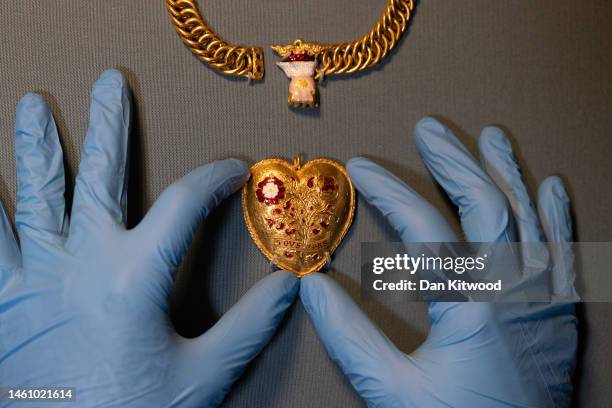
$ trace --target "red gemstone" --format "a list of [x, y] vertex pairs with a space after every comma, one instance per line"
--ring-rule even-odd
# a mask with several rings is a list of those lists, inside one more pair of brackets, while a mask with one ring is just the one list
[[292, 53], [287, 57], [287, 61], [293, 62], [302, 61], [313, 61], [315, 58], [306, 53], [302, 53], [294, 54], [296, 53]]

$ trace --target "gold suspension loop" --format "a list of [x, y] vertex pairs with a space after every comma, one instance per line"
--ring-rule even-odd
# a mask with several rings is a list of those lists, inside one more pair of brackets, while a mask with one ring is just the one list
[[[316, 69], [315, 80], [325, 76], [355, 73], [380, 63], [397, 44], [400, 38], [405, 31], [412, 16], [415, 6], [415, 0], [389, 0], [384, 13], [370, 31], [361, 38], [351, 42], [319, 46], [318, 59], [320, 63]], [[198, 58], [226, 75], [239, 76], [255, 79], [262, 79], [264, 75], [263, 50], [257, 47], [236, 46], [229, 44], [219, 37], [204, 21], [194, 0], [165, 0], [172, 21], [182, 40]]]
[[262, 79], [264, 75], [263, 52], [262, 48], [254, 47], [237, 46], [228, 43], [219, 37], [204, 21], [195, 1], [191, 0], [166, 0], [167, 9], [178, 33], [185, 45], [201, 60], [224, 74], [252, 79]]

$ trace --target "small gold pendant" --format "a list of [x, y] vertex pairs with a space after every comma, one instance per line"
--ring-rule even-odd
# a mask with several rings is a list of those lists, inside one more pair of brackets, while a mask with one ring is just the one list
[[322, 158], [311, 161], [302, 166], [298, 155], [292, 164], [282, 159], [268, 159], [255, 164], [251, 169], [250, 179], [242, 189], [242, 204], [245, 221], [249, 232], [258, 247], [272, 263], [301, 277], [321, 269], [329, 260], [331, 255], [338, 246], [347, 232], [352, 222], [355, 206], [355, 192], [347, 172], [343, 166], [331, 160]]
[[318, 63], [318, 57], [324, 48], [317, 44], [305, 43], [301, 40], [296, 40], [293, 44], [282, 46], [272, 46], [272, 49], [284, 60], [276, 63], [291, 80], [289, 87], [288, 103], [290, 107], [318, 107], [318, 92], [315, 80], [315, 76]]

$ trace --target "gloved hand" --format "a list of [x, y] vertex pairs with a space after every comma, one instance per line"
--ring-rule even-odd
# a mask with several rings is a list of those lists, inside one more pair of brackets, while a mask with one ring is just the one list
[[[338, 285], [325, 275], [313, 274], [301, 279], [300, 296], [330, 357], [338, 363], [358, 393], [373, 407], [565, 407], [570, 405], [572, 387], [571, 378], [575, 365], [577, 341], [577, 324], [575, 309], [573, 258], [569, 249], [548, 251], [543, 244], [541, 253], [526, 252], [523, 264], [545, 266], [548, 262], [555, 295], [569, 301], [556, 303], [451, 303], [433, 302], [429, 304], [430, 331], [426, 341], [409, 356], [400, 352], [364, 314]], [[547, 178], [539, 188], [539, 219], [531, 204], [509, 142], [501, 130], [491, 127], [484, 129], [479, 144], [483, 167], [480, 167], [451, 131], [432, 118], [425, 118], [416, 126], [416, 140], [419, 151], [429, 170], [458, 207], [466, 239], [473, 242], [517, 241], [534, 242], [569, 242], [572, 238], [568, 196], [560, 179], [556, 177]], [[354, 157], [347, 166], [355, 186], [364, 198], [378, 209], [399, 234], [403, 242], [454, 242], [457, 238], [439, 212], [399, 179], [367, 159]]]
[[218, 161], [197, 169], [167, 188], [137, 227], [127, 231], [125, 224], [127, 150], [131, 111], [128, 85], [118, 70], [105, 71], [93, 87], [89, 125], [76, 183], [70, 223], [65, 213], [63, 158], [55, 124], [48, 107], [39, 95], [25, 95], [17, 107], [15, 139], [17, 161], [18, 193], [16, 224], [20, 245], [16, 243], [4, 209], [0, 215], [0, 382], [4, 387], [76, 387], [76, 403], [59, 404], [70, 407], [206, 407], [218, 405], [245, 367], [270, 339], [297, 294], [299, 283], [293, 275], [282, 271], [270, 275], [257, 284], [206, 333], [195, 339], [184, 339], [174, 331], [168, 316], [168, 298], [173, 285], [174, 273], [189, 245], [199, 222], [221, 201], [242, 186], [249, 171], [246, 164], [237, 160]]

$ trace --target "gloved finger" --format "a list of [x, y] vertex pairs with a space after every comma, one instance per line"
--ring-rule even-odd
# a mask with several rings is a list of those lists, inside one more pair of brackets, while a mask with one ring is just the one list
[[[429, 242], [456, 242], [458, 239], [442, 215], [429, 203], [396, 176], [366, 158], [357, 157], [350, 160], [347, 164], [347, 169], [354, 185], [367, 202], [375, 206], [382, 213], [393, 228], [397, 231], [405, 245], [412, 243]], [[436, 310], [442, 309], [449, 304], [445, 304]]]
[[21, 239], [23, 249], [27, 251], [28, 238], [55, 239], [64, 234], [67, 223], [64, 195], [65, 189], [65, 181], [62, 150], [59, 140], [56, 125], [48, 106], [40, 95], [34, 94], [27, 94], [21, 99], [16, 109], [15, 143], [17, 167], [18, 191], [16, 218], [16, 227]]
[[[127, 81], [119, 71], [112, 69], [103, 72], [92, 88], [89, 126], [85, 140], [75, 188], [70, 235], [70, 239], [79, 239], [78, 234], [92, 224], [97, 226], [110, 225], [123, 225], [125, 221], [127, 172], [128, 168], [128, 140], [131, 116], [131, 102]], [[73, 232], [78, 237], [73, 237]]]
[[538, 208], [544, 231], [550, 246], [553, 264], [552, 277], [553, 291], [555, 295], [565, 298], [578, 298], [574, 286], [575, 277], [574, 256], [571, 246], [573, 240], [572, 223], [570, 211], [570, 201], [562, 181], [558, 176], [547, 177], [541, 184], [538, 193]]
[[2, 203], [0, 203], [0, 288], [2, 288], [12, 277], [16, 270], [21, 264], [21, 260], [20, 251], [14, 236], [11, 225]]
[[450, 242], [458, 240], [446, 221], [436, 209], [396, 176], [366, 158], [357, 157], [350, 160], [347, 164], [347, 168], [354, 186], [365, 199], [369, 203], [378, 209], [397, 232], [404, 243], [419, 242]]
[[196, 169], [171, 185], [163, 192], [137, 228], [136, 232], [150, 244], [154, 254], [168, 271], [173, 271], [180, 263], [192, 240], [197, 226], [220, 202], [240, 188], [248, 178], [248, 165], [236, 158], [214, 162]]
[[487, 173], [504, 193], [512, 209], [513, 217], [518, 229], [520, 241], [524, 243], [520, 249], [525, 277], [535, 278], [535, 276], [547, 270], [549, 263], [549, 253], [544, 240], [544, 236], [540, 222], [524, 182], [510, 142], [502, 130], [496, 127], [487, 127], [483, 131], [479, 140], [479, 147], [481, 155], [481, 160]]
[[520, 240], [524, 242], [541, 242], [544, 238], [540, 223], [535, 209], [533, 205], [523, 179], [509, 140], [502, 130], [496, 127], [487, 127], [483, 131], [479, 140], [479, 146], [483, 165], [487, 173], [504, 193], [513, 211], [515, 221], [519, 230]]
[[233, 383], [242, 373], [248, 364], [263, 348], [269, 341], [282, 321], [286, 311], [294, 301], [299, 289], [299, 280], [291, 273], [284, 271], [277, 271], [263, 279], [255, 285], [206, 333], [195, 339], [185, 340], [180, 344], [178, 356], [176, 360], [176, 377], [180, 385], [193, 391], [186, 399], [188, 406], [199, 406], [206, 400], [209, 406], [216, 406], [221, 402]]
[[472, 242], [494, 242], [499, 240], [516, 241], [516, 234], [508, 203], [506, 198], [463, 145], [450, 130], [435, 119], [427, 117], [421, 120], [417, 125], [415, 131], [417, 147], [427, 167], [437, 181], [444, 189], [454, 204], [458, 206], [462, 226], [467, 239]]
[[395, 346], [367, 317], [340, 286], [327, 276], [319, 273], [315, 273], [302, 278], [300, 286], [300, 298], [313, 324], [331, 359], [338, 364], [358, 393], [369, 402], [384, 400], [389, 393], [388, 387], [392, 387], [398, 379], [393, 377], [406, 363], [406, 356], [398, 350]]

